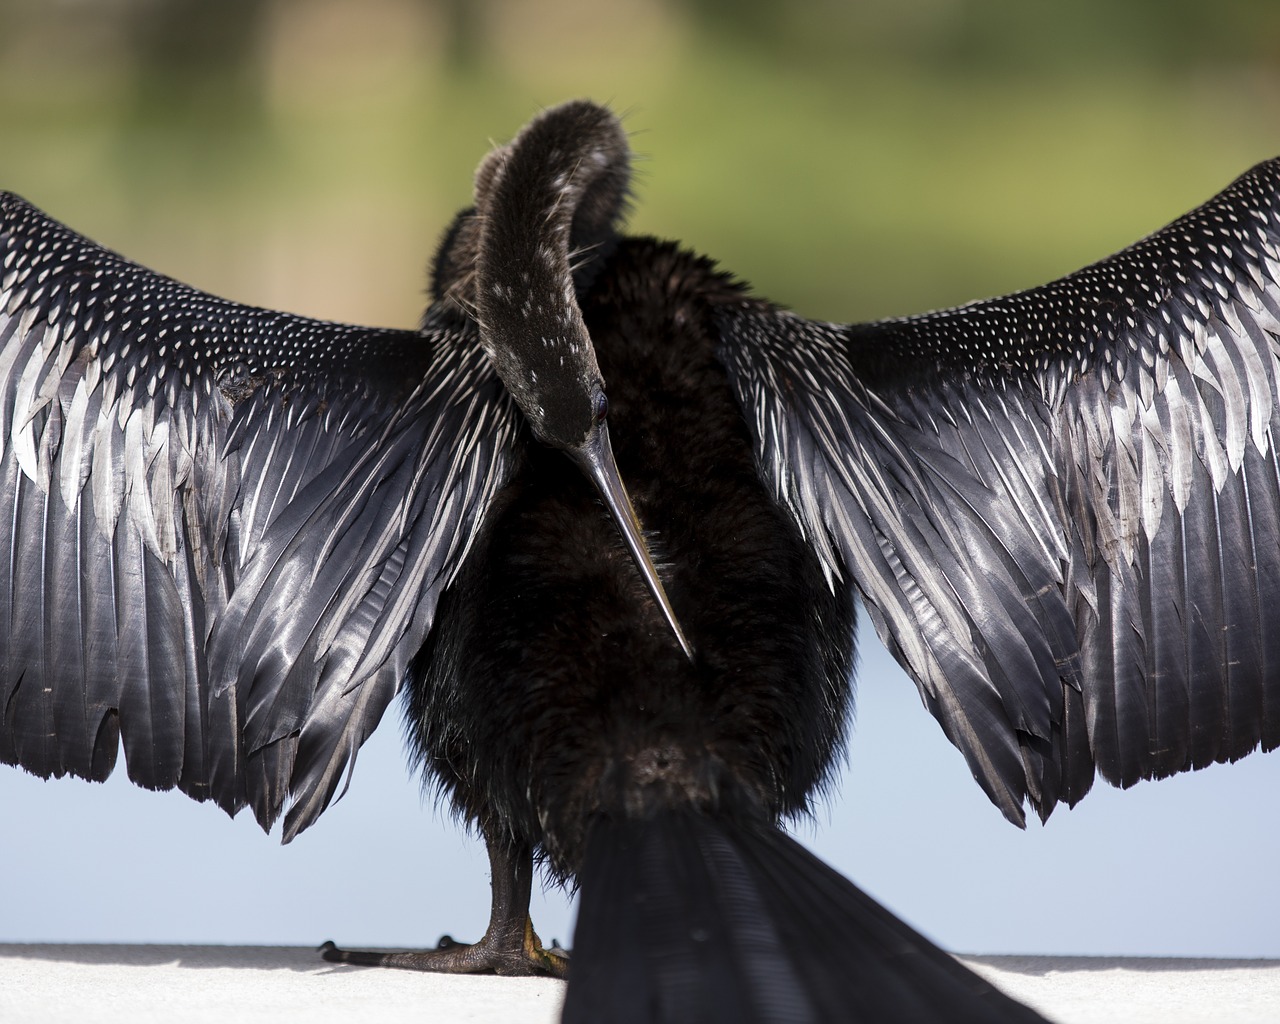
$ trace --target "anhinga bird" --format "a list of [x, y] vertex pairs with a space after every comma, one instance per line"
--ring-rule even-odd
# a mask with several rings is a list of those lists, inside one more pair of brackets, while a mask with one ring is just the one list
[[491, 925], [482, 942], [402, 955], [326, 952], [330, 958], [441, 970], [563, 973], [564, 959], [539, 944], [526, 912], [534, 856], [583, 890], [566, 1020], [1033, 1020], [1035, 1015], [985, 985], [787, 838], [777, 826], [827, 780], [851, 706], [855, 594], [986, 792], [1012, 822], [1082, 798], [1096, 774], [1123, 786], [1280, 745], [1280, 558], [1280, 401], [1280, 161], [1259, 165], [1202, 207], [1121, 253], [1040, 289], [922, 316], [849, 326], [810, 322], [752, 296], [708, 261], [667, 243], [618, 233], [629, 181], [627, 140], [611, 113], [584, 101], [549, 110], [480, 165], [474, 209], [459, 216], [435, 260], [434, 301], [417, 332], [327, 324], [217, 300], [102, 250], [12, 195], [0, 201], [0, 758], [43, 776], [107, 777], [122, 743], [131, 780], [252, 812], [266, 828], [284, 812], [286, 840], [314, 822], [400, 688], [420, 766], [488, 843], [495, 889]]

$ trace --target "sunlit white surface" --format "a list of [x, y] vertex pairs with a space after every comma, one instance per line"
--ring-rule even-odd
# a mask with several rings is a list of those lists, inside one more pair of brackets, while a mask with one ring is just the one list
[[[0, 1019], [13, 1024], [113, 1024], [169, 1024], [176, 1019], [188, 1024], [274, 1024], [301, 1019], [311, 1024], [372, 1019], [384, 1024], [418, 1024], [423, 1020], [493, 1024], [555, 1024], [565, 989], [553, 980], [455, 976], [328, 965], [318, 961], [310, 949], [266, 947], [106, 946], [0, 946]], [[1280, 997], [1280, 963], [1273, 961], [1075, 960], [1069, 958], [987, 958], [967, 961], [994, 983], [1060, 1024], [1191, 1024], [1209, 1020], [1246, 1024], [1273, 1024]]]

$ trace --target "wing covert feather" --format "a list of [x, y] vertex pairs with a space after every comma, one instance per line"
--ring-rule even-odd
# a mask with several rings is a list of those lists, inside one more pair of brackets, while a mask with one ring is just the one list
[[287, 807], [286, 841], [322, 812], [395, 692], [495, 491], [505, 478], [516, 419], [466, 320], [443, 310], [430, 315], [419, 332], [377, 330], [320, 322], [226, 302], [150, 272], [76, 235], [15, 196], [2, 195], [0, 207], [0, 759], [40, 774], [106, 778], [122, 739], [130, 778], [150, 788], [178, 788], [233, 812], [248, 804], [265, 828]]
[[755, 434], [762, 470], [822, 557], [831, 579], [849, 579], [860, 589], [878, 630], [994, 802], [1017, 823], [1027, 801], [1041, 814], [1085, 795], [1096, 771], [1121, 786], [1280, 745], [1280, 632], [1271, 610], [1280, 606], [1280, 402], [1280, 160], [1253, 169], [1203, 206], [1117, 255], [1039, 289], [919, 316], [846, 327], [745, 307], [721, 309], [722, 354]]

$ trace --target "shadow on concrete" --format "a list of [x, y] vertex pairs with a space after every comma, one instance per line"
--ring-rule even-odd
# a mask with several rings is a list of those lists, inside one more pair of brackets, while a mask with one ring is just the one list
[[1238, 970], [1254, 970], [1280, 967], [1280, 960], [1268, 959], [1244, 959], [1140, 957], [989, 955], [975, 956], [960, 954], [960, 958], [967, 963], [985, 965], [999, 970], [1026, 975], [1041, 976], [1057, 973], [1121, 970], [1153, 973], [1162, 972], [1180, 972]]
[[144, 966], [173, 965], [194, 969], [243, 969], [312, 972], [351, 968], [346, 965], [333, 965], [322, 960], [318, 948], [271, 946], [76, 944], [0, 944], [0, 958], [16, 958], [98, 965]]
[[[254, 946], [111, 944], [0, 944], [0, 957], [97, 965], [144, 966], [174, 965], [192, 969], [288, 970], [303, 973], [362, 970], [351, 965], [333, 965], [322, 960], [318, 948], [287, 946]], [[1280, 969], [1280, 959], [1242, 959], [1072, 956], [978, 955], [960, 955], [962, 961], [1020, 975], [1043, 977], [1054, 974], [1124, 970], [1144, 973]]]

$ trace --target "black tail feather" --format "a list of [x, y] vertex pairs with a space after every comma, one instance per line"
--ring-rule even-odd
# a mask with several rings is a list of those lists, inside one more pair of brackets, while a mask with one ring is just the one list
[[580, 879], [582, 891], [570, 984], [562, 1020], [568, 1024], [591, 1022], [824, 1022], [1035, 1022], [1043, 1019], [968, 970], [777, 829], [755, 829], [691, 814], [667, 813], [646, 821], [597, 821], [592, 830]]

